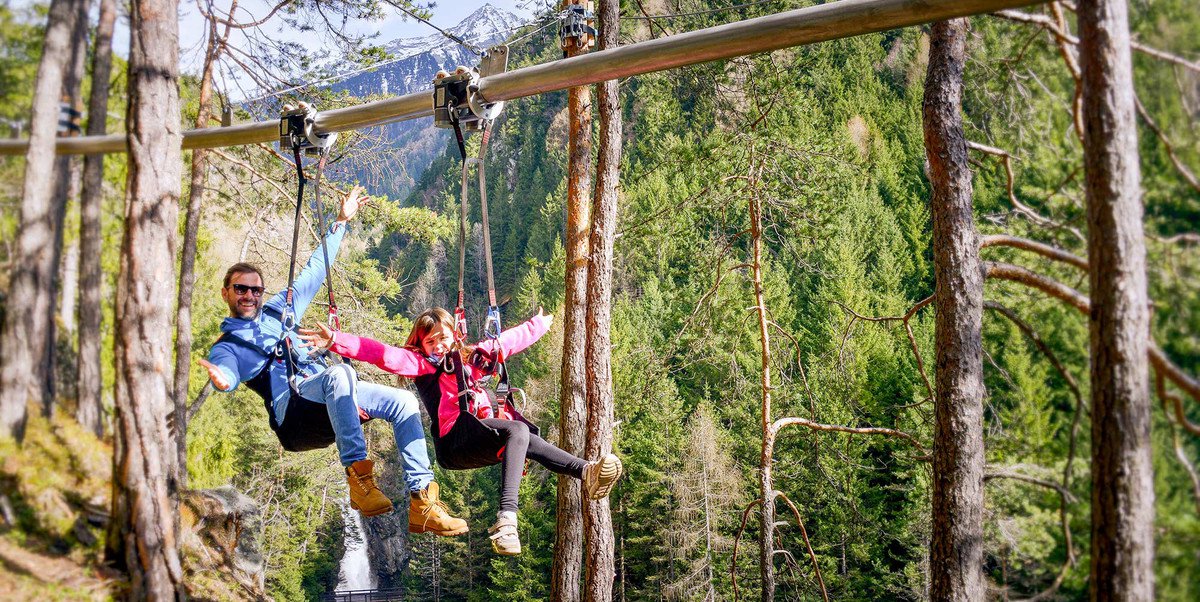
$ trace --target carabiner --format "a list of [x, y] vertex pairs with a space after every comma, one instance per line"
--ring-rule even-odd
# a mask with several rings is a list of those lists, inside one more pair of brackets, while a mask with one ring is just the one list
[[484, 330], [486, 338], [494, 339], [498, 339], [501, 332], [501, 318], [498, 306], [491, 306], [487, 313]]

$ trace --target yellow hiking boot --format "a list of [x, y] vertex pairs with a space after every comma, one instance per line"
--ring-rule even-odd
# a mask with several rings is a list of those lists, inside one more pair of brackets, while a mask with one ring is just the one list
[[431, 482], [424, 490], [411, 493], [409, 512], [409, 531], [415, 533], [431, 532], [441, 536], [451, 536], [463, 534], [468, 531], [468, 526], [465, 520], [451, 516], [448, 508], [439, 498], [439, 488], [436, 482]]
[[392, 502], [376, 485], [373, 474], [373, 462], [369, 460], [360, 460], [346, 468], [347, 480], [349, 487], [351, 508], [359, 511], [364, 516], [369, 517], [387, 513], [393, 510]]

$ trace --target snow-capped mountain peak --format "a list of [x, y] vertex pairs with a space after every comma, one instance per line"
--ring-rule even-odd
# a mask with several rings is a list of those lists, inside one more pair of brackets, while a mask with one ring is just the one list
[[[490, 4], [485, 4], [447, 31], [477, 48], [485, 48], [502, 41], [522, 24], [520, 18], [513, 14], [495, 7]], [[404, 58], [427, 52], [433, 52], [451, 47], [458, 48], [458, 43], [439, 33], [435, 32], [425, 36], [396, 39], [386, 45], [387, 51], [399, 58]]]

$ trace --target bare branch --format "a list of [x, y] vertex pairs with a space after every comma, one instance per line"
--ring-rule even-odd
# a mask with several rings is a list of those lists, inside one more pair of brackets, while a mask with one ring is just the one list
[[[1084, 406], [1084, 401], [1076, 380], [1060, 361], [1057, 356], [1030, 325], [1020, 318], [1010, 309], [998, 303], [985, 300], [984, 307], [1000, 313], [1010, 320], [1029, 338], [1047, 358], [1067, 383], [1075, 399], [1075, 404], [1072, 422], [1069, 433], [1069, 446], [1067, 459], [1063, 472], [1062, 487], [1069, 488], [1073, 477], [1072, 470], [1077, 448], [1078, 430]], [[1075, 557], [1069, 529], [1064, 524], [1064, 530], [1067, 538], [1068, 558], [1072, 564]]]
[[[1192, 61], [1180, 56], [1154, 48], [1143, 43], [1131, 40], [1131, 48], [1146, 55], [1178, 65], [1195, 72], [1200, 73], [1200, 62]], [[998, 11], [991, 14], [1011, 21], [1037, 25], [1052, 30], [1058, 27], [1049, 16], [1028, 13], [1013, 9]], [[1076, 46], [1080, 40], [1075, 36], [1064, 32], [1060, 32], [1068, 43]], [[1075, 11], [1074, 4], [1069, 2], [1063, 2], [1070, 10]]]
[[1086, 271], [1088, 267], [1087, 260], [1065, 250], [1029, 239], [1006, 235], [989, 235], [982, 238], [980, 249], [995, 246], [1005, 246], [1030, 251], [1050, 259], [1072, 265]]
[[1167, 422], [1171, 432], [1176, 457], [1192, 482], [1193, 495], [1198, 515], [1200, 515], [1200, 476], [1198, 476], [1194, 465], [1188, 457], [1179, 438], [1178, 433], [1170, 419], [1170, 414], [1167, 410], [1166, 405], [1168, 401], [1173, 402], [1177, 418], [1185, 425], [1189, 424], [1182, 415], [1181, 403], [1178, 397], [1169, 394], [1166, 389], [1162, 374], [1156, 374], [1156, 390], [1162, 403], [1164, 412], [1168, 417]]
[[1036, 485], [1056, 491], [1062, 497], [1070, 503], [1075, 503], [1077, 500], [1073, 494], [1060, 484], [1020, 473], [1008, 471], [1001, 469], [993, 469], [984, 474], [984, 481], [995, 479], [1007, 479], [1016, 480]]
[[735, 537], [732, 553], [731, 564], [731, 577], [734, 593], [734, 602], [739, 601], [739, 589], [737, 583], [736, 573], [737, 566], [736, 562], [739, 543], [743, 533], [744, 533], [749, 513], [752, 507], [757, 504], [762, 504], [763, 499], [756, 499], [749, 503], [744, 510], [742, 515], [740, 527]]
[[1134, 98], [1135, 102], [1135, 106], [1139, 115], [1146, 124], [1157, 137], [1164, 147], [1170, 159], [1176, 170], [1193, 189], [1200, 192], [1200, 181], [1198, 181], [1196, 176], [1182, 161], [1175, 152], [1174, 147], [1165, 134], [1159, 127], [1146, 110], [1139, 97], [1135, 94]]
[[833, 302], [852, 315], [852, 320], [843, 338], [843, 345], [849, 334], [849, 329], [853, 324], [855, 319], [873, 322], [902, 321], [903, 325], [916, 361], [918, 370], [928, 393], [928, 399], [932, 399], [935, 394], [930, 380], [924, 366], [923, 358], [911, 327], [910, 320], [919, 310], [929, 305], [935, 298], [931, 295], [919, 301], [904, 314], [900, 316], [870, 317], [862, 315], [836, 300]]
[[917, 458], [922, 460], [927, 459], [928, 450], [913, 436], [905, 432], [893, 429], [880, 427], [852, 427], [819, 423], [799, 417], [785, 417], [777, 420], [771, 425], [770, 432], [772, 437], [776, 436], [783, 428], [791, 425], [802, 426], [816, 431], [839, 432], [868, 435], [881, 435], [903, 439], [917, 448], [924, 455]]
[[1060, 503], [1060, 524], [1063, 531], [1065, 543], [1067, 547], [1067, 557], [1051, 585], [1041, 592], [1023, 600], [1020, 602], [1035, 602], [1047, 599], [1059, 589], [1064, 581], [1070, 569], [1075, 563], [1071, 532], [1069, 527], [1068, 504], [1077, 501], [1066, 486], [1020, 473], [1000, 469], [985, 473], [984, 481], [996, 479], [1010, 479], [1032, 484], [1051, 489], [1059, 493]]
[[[1016, 282], [1039, 290], [1070, 305], [1085, 315], [1090, 313], [1090, 299], [1074, 289], [1047, 277], [1022, 267], [1005, 263], [985, 262], [986, 276]], [[1171, 361], [1152, 339], [1148, 346], [1148, 355], [1152, 366], [1174, 384], [1184, 391], [1195, 400], [1200, 401], [1200, 382], [1186, 373]]]
[[829, 598], [818, 563], [800, 514], [797, 508], [787, 495], [777, 489], [774, 493], [775, 496], [783, 499], [792, 510], [796, 518], [798, 526], [810, 557], [814, 570], [824, 601], [828, 602]]
[[1047, 228], [1064, 230], [1072, 235], [1081, 242], [1086, 242], [1086, 238], [1078, 228], [1059, 223], [1052, 219], [1044, 216], [1018, 199], [1014, 190], [1014, 176], [1011, 164], [1013, 157], [1008, 151], [971, 141], [967, 141], [968, 148], [979, 152], [998, 157], [1002, 164], [1006, 177], [1006, 189], [1008, 193], [1009, 199], [1017, 213], [1024, 216], [1036, 225]]

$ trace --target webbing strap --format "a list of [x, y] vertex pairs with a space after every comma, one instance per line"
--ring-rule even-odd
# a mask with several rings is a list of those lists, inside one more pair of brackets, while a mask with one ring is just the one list
[[468, 199], [467, 182], [468, 168], [464, 137], [458, 121], [454, 120], [453, 125], [461, 159], [461, 182], [460, 205], [458, 292], [455, 313], [455, 338], [457, 343], [462, 344], [466, 337], [466, 327], [464, 282], [466, 243], [468, 224]]
[[[320, 237], [325, 269], [325, 282], [328, 296], [329, 307], [328, 312], [328, 324], [335, 332], [340, 331], [340, 320], [333, 290], [333, 281], [331, 271], [331, 267], [326, 238], [327, 230], [324, 210], [322, 205], [320, 184], [323, 170], [329, 152], [325, 147], [319, 150], [319, 158], [317, 166], [314, 190], [315, 204], [315, 210], [318, 218]], [[293, 258], [296, 253], [293, 248]]]
[[490, 227], [488, 213], [488, 205], [484, 161], [491, 132], [492, 122], [487, 120], [482, 134], [480, 151], [477, 163], [478, 179], [480, 188], [483, 238], [487, 279], [489, 304], [492, 308], [496, 306], [496, 298], [493, 272], [492, 253], [490, 238]]
[[283, 354], [287, 372], [287, 381], [294, 392], [296, 388], [294, 376], [296, 372], [293, 355], [292, 342], [289, 333], [294, 329], [295, 323], [294, 298], [295, 294], [294, 283], [303, 196], [306, 179], [303, 168], [301, 149], [298, 139], [293, 137], [293, 152], [298, 180], [297, 194], [292, 243], [289, 264], [288, 282], [285, 297], [285, 306], [281, 314], [282, 330], [280, 344], [276, 346], [275, 353], [277, 357]]

